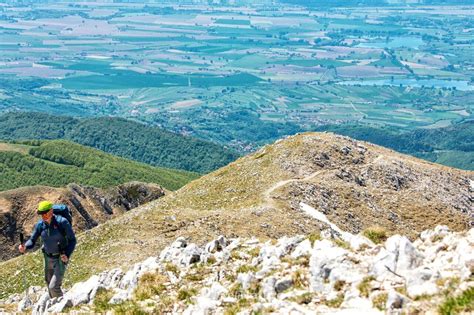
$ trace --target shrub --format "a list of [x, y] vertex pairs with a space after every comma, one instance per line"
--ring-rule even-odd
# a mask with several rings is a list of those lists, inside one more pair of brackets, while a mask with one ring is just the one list
[[358, 286], [357, 288], [358, 288], [362, 296], [367, 298], [369, 296], [371, 289], [371, 287], [370, 282], [376, 279], [372, 276], [368, 276], [367, 278], [366, 276]]
[[305, 285], [305, 278], [304, 271], [300, 269], [296, 271], [292, 274], [292, 276], [293, 286], [296, 288], [303, 288]]
[[180, 275], [179, 274], [179, 268], [175, 265], [171, 263], [167, 263], [165, 266], [165, 270], [171, 272], [176, 276]]
[[335, 299], [329, 300], [324, 301], [324, 304], [332, 308], [339, 308], [342, 303], [344, 300], [344, 294], [340, 293], [339, 293]]
[[145, 311], [141, 309], [139, 305], [134, 301], [126, 301], [121, 303], [114, 306], [113, 307], [114, 314], [133, 315], [143, 315], [147, 314]]
[[238, 273], [240, 273], [255, 272], [259, 269], [255, 266], [247, 265], [242, 265], [238, 267], [236, 271]]
[[438, 310], [440, 314], [445, 315], [449, 314], [466, 313], [470, 313], [474, 312], [474, 286], [464, 291], [458, 296], [454, 296], [449, 297], [440, 305]]
[[380, 293], [373, 298], [372, 301], [373, 306], [380, 310], [384, 310], [386, 306], [387, 298], [388, 300], [388, 294], [386, 293]]
[[299, 304], [307, 304], [311, 303], [313, 296], [313, 294], [309, 292], [306, 292], [301, 295], [295, 296], [291, 298], [290, 299], [290, 300]]
[[318, 240], [321, 240], [321, 237], [319, 233], [310, 233], [312, 234], [308, 235], [308, 240], [312, 243], [310, 244], [314, 245], [314, 242]]
[[258, 257], [260, 253], [260, 248], [256, 247], [248, 251], [248, 254], [252, 257]]
[[141, 301], [149, 298], [153, 296], [161, 294], [162, 292], [166, 290], [164, 283], [167, 282], [167, 278], [163, 275], [155, 273], [145, 273], [139, 280], [139, 282], [134, 294], [137, 300]]
[[101, 313], [105, 312], [111, 308], [111, 306], [109, 302], [113, 295], [113, 291], [102, 288], [99, 288], [96, 294], [93, 302], [94, 310], [95, 312], [100, 313]]
[[197, 290], [193, 288], [189, 289], [183, 288], [178, 291], [178, 297], [177, 295], [178, 300], [182, 301], [185, 300], [186, 302], [190, 302], [191, 297], [192, 297], [197, 294]]

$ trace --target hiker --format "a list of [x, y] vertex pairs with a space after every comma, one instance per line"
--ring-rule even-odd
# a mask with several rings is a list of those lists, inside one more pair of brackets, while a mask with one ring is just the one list
[[48, 201], [43, 201], [38, 204], [37, 214], [41, 215], [42, 219], [36, 223], [33, 233], [28, 241], [24, 244], [20, 244], [18, 249], [22, 254], [28, 249], [33, 248], [39, 236], [41, 236], [43, 243], [42, 250], [44, 255], [45, 271], [45, 279], [47, 284], [50, 297], [59, 297], [63, 295], [61, 288], [62, 281], [64, 276], [65, 270], [76, 244], [76, 239], [71, 225], [67, 219], [62, 216], [53, 213], [53, 204]]

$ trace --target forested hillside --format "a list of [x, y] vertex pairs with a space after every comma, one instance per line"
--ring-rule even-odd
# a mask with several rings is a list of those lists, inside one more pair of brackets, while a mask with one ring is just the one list
[[[202, 173], [209, 172], [236, 159], [237, 153], [212, 143], [174, 134], [158, 128], [119, 118], [107, 118], [79, 119], [61, 116], [53, 116], [41, 113], [8, 113], [0, 117], [0, 139], [12, 140], [19, 139], [66, 139], [89, 146], [120, 156], [157, 166], [164, 165], [168, 167], [196, 171]], [[309, 129], [315, 131], [328, 131], [377, 144], [407, 154], [445, 165], [474, 171], [474, 121], [466, 121], [449, 127], [432, 129], [418, 129], [411, 131], [404, 131], [388, 126], [382, 127], [371, 125], [350, 125], [344, 124], [323, 126]], [[272, 131], [260, 126], [259, 134]], [[243, 129], [246, 120], [242, 117], [240, 121]], [[286, 130], [286, 132], [295, 133], [302, 130]]]
[[21, 144], [0, 143], [0, 191], [12, 189], [25, 186], [40, 185], [59, 187], [74, 183], [102, 188], [117, 185], [131, 181], [139, 181], [159, 184], [168, 189], [173, 190], [177, 189], [193, 179], [197, 178], [198, 174], [189, 172], [155, 167], [117, 157], [101, 151], [63, 140], [56, 140], [52, 141], [32, 141]]
[[117, 118], [103, 117], [99, 118], [79, 119], [61, 116], [54, 116], [42, 113], [29, 113], [17, 112], [0, 115], [0, 139], [10, 140], [27, 139], [64, 139], [102, 150], [115, 155], [156, 166], [187, 170], [202, 173], [207, 173], [227, 164], [239, 157], [237, 153], [213, 143], [168, 132], [156, 127], [148, 126], [133, 121]]

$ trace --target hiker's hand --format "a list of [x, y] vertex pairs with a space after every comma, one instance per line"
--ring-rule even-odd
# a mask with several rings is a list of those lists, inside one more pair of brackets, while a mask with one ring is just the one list
[[23, 254], [24, 252], [25, 254], [26, 249], [24, 244], [20, 244], [18, 248], [19, 252]]
[[66, 264], [68, 263], [68, 257], [64, 254], [62, 254], [61, 257], [61, 261]]

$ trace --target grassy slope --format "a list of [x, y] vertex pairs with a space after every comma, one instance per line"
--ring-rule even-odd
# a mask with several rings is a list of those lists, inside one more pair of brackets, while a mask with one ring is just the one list
[[0, 179], [0, 190], [8, 190], [24, 186], [43, 185], [59, 187], [72, 183], [88, 185], [98, 187], [108, 187], [135, 180], [156, 183], [170, 190], [178, 189], [189, 181], [198, 177], [197, 173], [154, 167], [114, 156], [101, 151], [63, 140], [43, 141], [39, 146], [32, 146], [8, 144], [0, 144], [0, 168], [2, 175]]
[[[324, 150], [336, 161], [344, 158], [339, 151], [344, 143], [334, 145], [334, 136], [321, 134], [321, 141], [316, 138], [308, 144], [303, 136], [297, 136], [260, 150], [210, 174], [206, 175], [171, 194], [80, 235], [78, 245], [65, 281], [66, 286], [108, 269], [129, 266], [151, 255], [155, 255], [178, 236], [192, 237], [198, 243], [219, 235], [270, 238], [293, 234], [310, 233], [319, 229], [319, 221], [311, 220], [300, 211], [293, 211], [284, 204], [293, 201], [286, 192], [279, 189], [274, 190], [273, 205], [266, 204], [266, 192], [278, 182], [303, 178], [319, 170], [309, 157], [315, 158]], [[0, 283], [0, 291], [3, 296], [22, 290], [22, 285], [15, 273], [20, 267], [30, 271], [27, 276], [30, 285], [43, 285], [41, 259], [37, 252], [0, 264], [0, 277], [5, 280]], [[386, 149], [370, 145], [371, 152], [365, 156], [375, 170], [385, 168], [385, 164], [377, 164], [381, 155], [390, 155], [389, 159], [382, 159], [379, 163], [392, 163], [391, 159], [407, 162], [412, 172], [420, 170], [421, 174], [443, 174], [452, 178], [460, 176], [473, 176], [471, 172], [460, 171], [401, 155]], [[413, 198], [400, 205], [401, 217], [408, 216], [407, 220], [421, 220], [421, 225], [426, 228], [433, 224], [446, 224], [446, 220], [457, 221], [456, 213], [451, 216], [440, 214], [439, 209], [418, 205], [412, 211]], [[344, 181], [337, 180], [334, 174], [340, 169], [336, 166], [323, 169], [322, 175], [313, 179], [315, 187], [334, 184], [335, 190], [344, 194], [351, 191], [351, 187], [344, 186]], [[347, 221], [346, 216], [333, 216], [329, 218], [342, 226], [342, 221]], [[404, 198], [392, 191], [393, 195], [386, 198], [387, 203]], [[404, 221], [402, 233], [413, 228]], [[367, 187], [359, 187], [360, 192], [362, 196]], [[410, 216], [419, 213], [424, 215], [417, 217]], [[318, 146], [318, 142], [325, 143], [323, 147]], [[370, 214], [362, 213], [370, 219]], [[384, 189], [386, 194], [391, 190]], [[374, 220], [382, 220], [376, 216]], [[366, 224], [374, 224], [369, 220]], [[358, 208], [353, 213], [357, 215]]]

